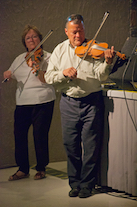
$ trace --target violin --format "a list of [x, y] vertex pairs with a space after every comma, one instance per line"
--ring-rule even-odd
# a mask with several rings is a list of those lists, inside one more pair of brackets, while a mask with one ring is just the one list
[[[53, 30], [50, 30], [48, 33], [41, 41], [36, 47], [34, 50], [29, 53], [27, 53], [26, 58], [13, 70], [12, 74], [14, 74], [16, 70], [18, 70], [22, 64], [26, 61], [26, 63], [28, 59], [33, 56], [34, 58], [33, 54], [35, 53], [36, 50], [37, 52], [37, 50], [47, 39], [53, 32]], [[3, 83], [8, 81], [10, 79], [6, 78], [1, 82]], [[36, 53], [38, 56], [34, 56], [37, 57], [39, 57], [39, 51], [38, 54], [37, 53], [36, 51]], [[36, 58], [38, 59], [40, 58]], [[37, 73], [36, 75], [38, 75]]]
[[[96, 38], [104, 23], [109, 15], [109, 12], [105, 12], [103, 19], [98, 29], [93, 38], [93, 39], [88, 42], [87, 42], [86, 46], [80, 46], [75, 49], [75, 53], [80, 57], [82, 57], [80, 62], [79, 63], [76, 68], [76, 70], [78, 69], [82, 62], [86, 57], [87, 55], [91, 55], [93, 58], [98, 59], [104, 56], [104, 51], [108, 49], [108, 45], [107, 43], [103, 43], [97, 44], [96, 42]], [[125, 54], [121, 54], [120, 52], [115, 51], [116, 55], [117, 55], [124, 60], [126, 59], [126, 58]]]
[[[108, 49], [108, 44], [104, 42], [98, 43], [97, 44], [96, 40], [91, 40], [87, 42], [85, 46], [85, 42], [84, 45], [83, 47], [83, 45], [79, 46], [75, 49], [75, 54], [80, 57], [83, 57], [87, 51], [88, 49], [88, 51], [87, 55], [90, 56], [95, 59], [99, 59], [103, 57], [104, 55], [104, 51]], [[120, 52], [116, 51], [115, 50], [116, 55], [120, 57], [123, 60], [127, 59], [126, 58], [125, 54], [121, 54]]]
[[[32, 68], [33, 73], [37, 73], [35, 75], [37, 76], [39, 72], [40, 69], [39, 64], [41, 62], [43, 55], [43, 51], [41, 47], [37, 49], [31, 57], [27, 58], [30, 54], [30, 52], [28, 52], [25, 58], [27, 63], [29, 67], [33, 67]], [[32, 61], [33, 61], [37, 62], [35, 64], [33, 63], [32, 65]]]

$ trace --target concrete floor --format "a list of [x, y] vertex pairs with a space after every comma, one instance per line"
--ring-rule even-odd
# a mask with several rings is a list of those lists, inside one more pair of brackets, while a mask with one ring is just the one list
[[[74, 198], [70, 198], [68, 195], [70, 188], [68, 184], [68, 179], [63, 179], [58, 177], [54, 175], [47, 174], [45, 179], [39, 180], [32, 180], [36, 172], [34, 169], [30, 169], [30, 177], [28, 178], [16, 181], [8, 181], [9, 176], [15, 173], [18, 167], [13, 168], [1, 169], [0, 172], [0, 207], [137, 207], [137, 200], [131, 200], [136, 198], [121, 198], [113, 195], [116, 194], [109, 195], [106, 193], [98, 193], [88, 198], [82, 199], [78, 197]], [[50, 168], [64, 172], [66, 172], [67, 166], [67, 162], [59, 162], [55, 163], [51, 163], [47, 166]]]

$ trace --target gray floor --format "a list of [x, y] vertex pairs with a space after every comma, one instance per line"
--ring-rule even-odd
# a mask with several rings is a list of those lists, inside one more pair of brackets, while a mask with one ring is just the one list
[[[41, 180], [33, 180], [33, 176], [35, 175], [36, 171], [30, 168], [30, 177], [28, 178], [16, 181], [7, 181], [9, 176], [13, 174], [18, 169], [15, 167], [13, 168], [1, 169], [0, 172], [0, 207], [137, 207], [137, 201], [133, 200], [129, 198], [122, 198], [110, 195], [106, 193], [102, 193], [96, 194], [88, 198], [83, 199], [77, 198], [79, 197], [74, 198], [70, 198], [68, 195], [70, 188], [68, 184], [68, 179], [64, 179], [60, 178], [55, 175], [47, 174], [46, 178]], [[51, 169], [60, 170], [58, 171], [66, 172], [66, 162], [59, 162], [55, 163], [51, 163], [47, 166]]]

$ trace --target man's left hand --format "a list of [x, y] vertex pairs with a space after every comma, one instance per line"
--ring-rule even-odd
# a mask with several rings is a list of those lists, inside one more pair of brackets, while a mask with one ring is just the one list
[[107, 64], [112, 64], [114, 56], [115, 56], [114, 46], [112, 46], [111, 49], [106, 49], [108, 50], [104, 51], [104, 56]]

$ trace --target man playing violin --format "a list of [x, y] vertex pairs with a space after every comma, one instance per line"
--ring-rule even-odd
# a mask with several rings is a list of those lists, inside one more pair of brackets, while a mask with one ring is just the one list
[[73, 14], [66, 19], [65, 32], [68, 37], [68, 39], [58, 45], [54, 50], [50, 58], [45, 79], [48, 84], [52, 84], [56, 87], [58, 91], [60, 90], [62, 94], [60, 102], [61, 119], [62, 125], [63, 141], [68, 159], [68, 170], [69, 184], [71, 188], [69, 195], [71, 197], [79, 196], [81, 198], [85, 198], [92, 195], [92, 190], [96, 184], [96, 180], [99, 154], [100, 150], [101, 139], [103, 139], [103, 126], [104, 106], [100, 80], [101, 81], [106, 80], [111, 70], [111, 65], [115, 54], [114, 47], [105, 51], [104, 52], [104, 57], [99, 59], [95, 59], [88, 55], [79, 66], [80, 60], [82, 59], [75, 54], [75, 49], [85, 41], [85, 31], [83, 17], [77, 14]]
[[9, 181], [19, 180], [20, 179], [29, 177], [29, 169], [28, 146], [28, 131], [31, 125], [33, 125], [33, 132], [37, 163], [36, 168], [37, 172], [34, 177], [35, 180], [40, 179], [45, 177], [45, 166], [49, 163], [48, 140], [48, 134], [51, 122], [53, 111], [55, 96], [55, 92], [53, 86], [46, 84], [44, 78], [44, 74], [46, 71], [49, 59], [51, 54], [43, 50], [42, 44], [39, 49], [35, 51], [34, 56], [34, 61], [32, 61], [32, 57], [27, 60], [27, 58], [31, 51], [33, 51], [42, 40], [42, 35], [37, 28], [36, 26], [26, 25], [23, 32], [22, 37], [22, 42], [26, 49], [26, 51], [18, 56], [13, 62], [8, 70], [4, 72], [4, 78], [7, 79], [12, 79], [12, 78], [17, 80], [16, 101], [16, 107], [14, 115], [14, 125], [15, 147], [15, 159], [17, 164], [19, 168], [17, 172], [9, 177]]

